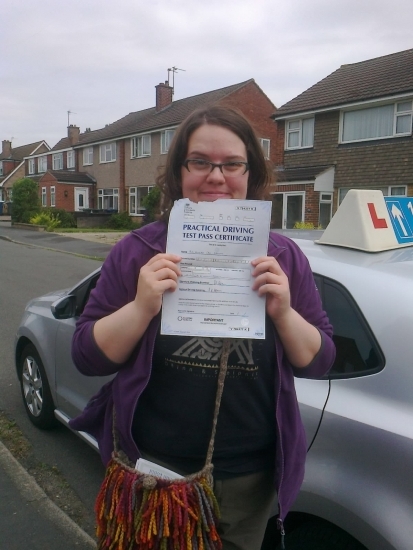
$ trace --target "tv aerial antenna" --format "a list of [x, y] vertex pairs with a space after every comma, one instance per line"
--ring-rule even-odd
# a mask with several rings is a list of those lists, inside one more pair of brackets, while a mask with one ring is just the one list
[[77, 114], [69, 110], [67, 112], [67, 119], [68, 123], [67, 121], [68, 128], [70, 125], [70, 115], [73, 114]]
[[170, 74], [172, 71], [172, 97], [174, 94], [174, 75], [179, 71], [186, 71], [183, 69], [181, 69], [174, 66], [175, 67], [169, 68], [168, 69], [168, 86], [170, 83]]

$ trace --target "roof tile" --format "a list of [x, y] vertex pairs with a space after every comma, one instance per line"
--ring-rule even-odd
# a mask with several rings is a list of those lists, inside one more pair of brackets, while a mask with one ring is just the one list
[[320, 109], [404, 93], [413, 92], [413, 49], [400, 52], [356, 63], [343, 65], [334, 72], [279, 108], [275, 114], [275, 118], [285, 115]]
[[[183, 121], [192, 111], [202, 106], [214, 103], [254, 81], [254, 78], [249, 80], [233, 85], [209, 92], [174, 101], [163, 109], [157, 112], [155, 107], [131, 113], [115, 122], [95, 131], [90, 131], [80, 134], [78, 143], [74, 147], [80, 147], [101, 141], [108, 140], [149, 131], [177, 125]], [[64, 137], [52, 149], [52, 151], [71, 147], [69, 137]]]

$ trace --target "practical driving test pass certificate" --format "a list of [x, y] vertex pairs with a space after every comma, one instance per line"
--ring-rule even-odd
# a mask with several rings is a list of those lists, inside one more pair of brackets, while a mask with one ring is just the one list
[[194, 203], [187, 199], [181, 199], [175, 202], [170, 214], [166, 252], [181, 255], [180, 269], [182, 274], [178, 280], [178, 289], [173, 292], [165, 292], [163, 297], [161, 333], [165, 335], [177, 335], [265, 339], [265, 296], [259, 297], [257, 291], [252, 290], [253, 279], [251, 261], [260, 256], [266, 256], [267, 252], [271, 213], [271, 201], [222, 199], [211, 202]]

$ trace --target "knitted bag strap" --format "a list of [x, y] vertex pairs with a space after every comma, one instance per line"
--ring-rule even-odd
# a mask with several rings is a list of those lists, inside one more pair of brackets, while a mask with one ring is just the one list
[[230, 354], [230, 346], [231, 340], [227, 338], [223, 339], [222, 352], [221, 352], [219, 372], [217, 385], [217, 389], [213, 419], [211, 436], [206, 457], [205, 467], [209, 467], [212, 463], [217, 423], [223, 391], [225, 379], [227, 371], [229, 354]]
[[[227, 371], [229, 354], [230, 354], [230, 339], [227, 338], [223, 340], [218, 379], [217, 388], [211, 434], [204, 468], [208, 468], [211, 466], [215, 440], [217, 422], [220, 408], [225, 379]], [[113, 420], [112, 427], [114, 447], [115, 454], [119, 452], [118, 435], [116, 428], [116, 415], [115, 408], [113, 408]]]

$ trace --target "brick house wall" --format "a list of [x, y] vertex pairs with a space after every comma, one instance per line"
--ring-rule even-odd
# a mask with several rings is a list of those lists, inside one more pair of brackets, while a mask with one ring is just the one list
[[[42, 188], [46, 188], [47, 207], [50, 207], [50, 188], [54, 186], [55, 188], [55, 201], [56, 207], [64, 209], [69, 212], [73, 212], [75, 208], [74, 203], [74, 193], [73, 184], [68, 184], [58, 183], [57, 179], [50, 173], [46, 173], [39, 179], [39, 196], [41, 201], [42, 192]], [[64, 195], [66, 190], [67, 196]]]
[[[339, 112], [319, 114], [315, 118], [314, 145], [313, 149], [290, 151], [284, 151], [284, 168], [292, 168], [319, 165], [336, 164], [335, 181], [335, 187], [379, 186], [392, 185], [408, 185], [413, 195], [413, 140], [411, 136], [339, 145]], [[284, 147], [284, 121], [278, 123], [279, 135], [278, 148]]]
[[277, 134], [277, 128], [271, 117], [273, 115], [276, 108], [261, 90], [257, 84], [252, 82], [219, 101], [220, 105], [238, 108], [248, 119], [251, 123], [258, 137], [271, 140], [270, 149], [270, 160], [275, 163], [277, 160], [276, 152]]
[[[290, 151], [284, 151], [285, 121], [277, 121], [278, 134], [276, 147], [277, 163], [287, 169], [314, 166], [335, 165], [333, 206], [333, 214], [338, 206], [338, 189], [343, 188], [395, 186], [407, 185], [407, 195], [413, 196], [413, 140], [411, 136], [361, 142], [349, 144], [339, 144], [339, 134], [340, 114], [339, 110], [326, 113], [320, 113], [315, 116], [314, 138], [314, 148]], [[307, 186], [306, 193], [306, 208], [305, 221], [318, 223], [319, 197], [319, 192], [315, 192], [312, 187]], [[302, 190], [298, 184], [291, 186], [279, 185], [275, 187], [277, 191]]]
[[119, 140], [116, 143], [116, 161], [104, 163], [100, 163], [100, 145], [93, 145], [93, 165], [83, 165], [83, 149], [90, 146], [85, 144], [85, 147], [78, 150], [79, 159], [79, 171], [86, 172], [94, 177], [99, 183], [99, 189], [119, 188], [120, 168], [120, 157]]

